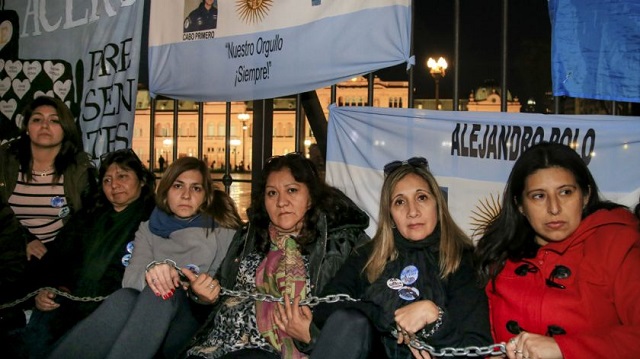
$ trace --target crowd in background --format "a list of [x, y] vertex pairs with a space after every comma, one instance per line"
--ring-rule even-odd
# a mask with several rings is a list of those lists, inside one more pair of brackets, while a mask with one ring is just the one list
[[[446, 200], [424, 156], [384, 164], [384, 180], [379, 199], [378, 227], [372, 239], [365, 232], [370, 218], [341, 191], [325, 183], [322, 156], [293, 153], [269, 158], [256, 181], [245, 224], [231, 198], [212, 184], [208, 163], [188, 156], [161, 167], [160, 183], [130, 148], [103, 154], [97, 168], [83, 149], [81, 132], [66, 105], [54, 97], [40, 96], [26, 107], [21, 137], [0, 147], [0, 305], [35, 294], [23, 302], [0, 307], [0, 352], [16, 358], [369, 358], [431, 358], [430, 350], [419, 350], [422, 342], [437, 349], [483, 347], [502, 342], [493, 353], [516, 359], [608, 357], [635, 359], [640, 356], [640, 270], [640, 203], [632, 210], [602, 198], [586, 163], [568, 146], [544, 142], [530, 147], [515, 162], [506, 184], [499, 212], [483, 226], [479, 241], [475, 245], [453, 220]], [[310, 298], [342, 298], [310, 304]]]

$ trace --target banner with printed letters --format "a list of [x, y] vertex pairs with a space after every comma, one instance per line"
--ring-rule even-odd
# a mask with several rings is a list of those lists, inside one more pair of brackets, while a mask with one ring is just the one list
[[376, 228], [384, 165], [394, 160], [405, 160], [414, 156], [423, 156], [428, 160], [430, 169], [447, 195], [450, 210], [456, 222], [471, 236], [483, 214], [500, 202], [505, 184], [514, 162], [522, 152], [533, 144], [543, 141], [559, 142], [572, 146], [588, 165], [604, 197], [628, 206], [636, 206], [640, 192], [640, 128], [637, 117], [586, 115], [553, 115], [510, 113], [431, 111], [425, 110], [360, 107], [338, 107], [331, 105], [329, 118], [326, 170], [327, 182], [341, 189], [368, 213], [372, 221], [368, 233], [372, 236]]
[[151, 4], [149, 44], [150, 91], [152, 96], [163, 95], [173, 98], [203, 101], [238, 101], [278, 97], [322, 88], [358, 75], [410, 61], [410, 0], [378, 0], [356, 1], [332, 0], [271, 0], [249, 1], [187, 0], [154, 0]]
[[137, 91], [144, 0], [112, 0], [90, 1], [66, 0], [6, 0], [0, 15], [0, 141], [5, 141], [15, 137], [23, 120], [21, 113], [23, 109], [33, 98], [44, 94], [60, 98], [67, 104], [78, 121], [82, 130], [85, 150], [97, 159], [101, 153], [131, 146]]

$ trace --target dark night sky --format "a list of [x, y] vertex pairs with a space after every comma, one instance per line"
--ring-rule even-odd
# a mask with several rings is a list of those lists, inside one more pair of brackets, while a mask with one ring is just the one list
[[[522, 103], [531, 97], [541, 100], [545, 92], [551, 89], [550, 61], [551, 31], [546, 0], [518, 0], [509, 2], [508, 23], [509, 31], [507, 83], [512, 95], [519, 97]], [[470, 92], [488, 79], [492, 79], [500, 83], [501, 77], [502, 0], [460, 0], [460, 62], [459, 66], [460, 76], [459, 95], [461, 99], [468, 97]], [[415, 14], [413, 39], [416, 62], [414, 73], [415, 98], [434, 98], [435, 85], [426, 68], [426, 60], [430, 57], [444, 56], [449, 64], [447, 75], [440, 83], [440, 98], [453, 98], [454, 80], [453, 74], [454, 36], [454, 0], [414, 0]], [[403, 64], [392, 68], [378, 71], [375, 74], [384, 80], [409, 80]], [[142, 48], [140, 82], [146, 84], [148, 80], [147, 59], [147, 41], [148, 21], [145, 21]], [[149, 0], [145, 0], [146, 6], [144, 19], [148, 20]]]
[[[551, 85], [550, 64], [551, 30], [546, 0], [518, 0], [508, 2], [508, 56], [507, 85], [512, 94], [519, 97], [522, 103], [529, 97], [535, 97], [539, 102]], [[460, 0], [460, 33], [459, 94], [460, 98], [467, 98], [471, 91], [489, 78], [501, 83], [502, 0], [488, 0], [482, 1]], [[414, 40], [414, 53], [416, 57], [416, 65], [414, 69], [415, 98], [434, 98], [435, 85], [426, 67], [427, 57], [445, 57], [449, 64], [446, 77], [440, 81], [440, 98], [452, 98], [454, 86], [453, 62], [454, 52], [454, 2], [450, 0], [415, 0]], [[404, 65], [376, 72], [381, 79], [396, 80], [408, 80]]]

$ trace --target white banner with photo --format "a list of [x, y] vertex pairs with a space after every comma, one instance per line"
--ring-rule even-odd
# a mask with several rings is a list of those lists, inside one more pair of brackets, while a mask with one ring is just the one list
[[358, 75], [410, 61], [410, 0], [378, 0], [356, 1], [332, 0], [290, 0], [232, 1], [204, 0], [153, 0], [151, 6], [149, 45], [150, 89], [152, 96], [161, 95], [173, 98], [203, 101], [236, 101], [271, 98], [309, 91], [328, 86]]
[[558, 142], [573, 146], [587, 164], [605, 198], [634, 207], [640, 194], [640, 124], [637, 117], [587, 115], [554, 115], [506, 113], [432, 111], [425, 110], [360, 107], [337, 107], [331, 104], [328, 132], [326, 176], [328, 182], [341, 189], [369, 214], [372, 222], [368, 232], [372, 236], [376, 227], [384, 165], [394, 160], [405, 160], [414, 156], [423, 156], [428, 160], [430, 169], [447, 195], [450, 211], [459, 225], [471, 236], [484, 214], [499, 205], [507, 178], [514, 162], [526, 148], [541, 141]]
[[60, 98], [68, 105], [77, 119], [83, 132], [84, 149], [96, 159], [102, 153], [131, 146], [137, 92], [144, 0], [69, 1], [65, 0], [5, 0], [0, 17], [0, 140], [7, 140], [15, 136], [23, 120], [21, 114], [23, 108], [35, 97], [44, 94]]

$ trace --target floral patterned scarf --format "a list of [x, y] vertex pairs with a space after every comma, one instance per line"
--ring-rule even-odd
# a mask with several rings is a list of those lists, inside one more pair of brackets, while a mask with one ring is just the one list
[[[278, 234], [274, 226], [269, 226], [271, 245], [269, 252], [258, 268], [256, 274], [256, 288], [259, 293], [269, 294], [280, 298], [286, 293], [292, 299], [297, 296], [306, 299], [306, 283], [307, 275], [303, 259], [294, 238], [291, 234]], [[306, 356], [298, 351], [292, 339], [286, 332], [280, 331], [272, 318], [273, 314], [276, 310], [275, 306], [280, 304], [271, 302], [256, 301], [256, 313], [258, 329], [270, 344], [282, 353], [282, 358], [291, 359], [306, 358]]]

